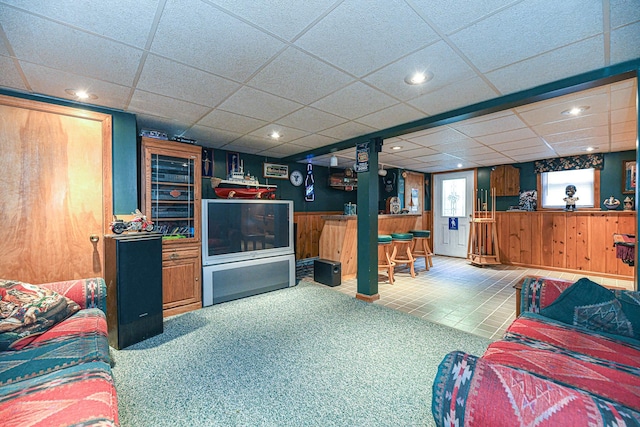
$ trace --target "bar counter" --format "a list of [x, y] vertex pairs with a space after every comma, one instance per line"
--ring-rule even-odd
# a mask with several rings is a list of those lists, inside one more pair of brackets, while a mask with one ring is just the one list
[[[328, 215], [320, 217], [325, 221], [319, 240], [319, 258], [341, 262], [341, 276], [344, 281], [357, 277], [357, 215]], [[422, 222], [422, 214], [383, 214], [378, 216], [378, 234], [405, 233], [413, 229], [420, 229]], [[377, 259], [370, 262], [377, 263]]]

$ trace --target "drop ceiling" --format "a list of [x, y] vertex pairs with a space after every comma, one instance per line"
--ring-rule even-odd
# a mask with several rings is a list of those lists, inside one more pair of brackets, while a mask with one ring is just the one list
[[[136, 114], [139, 128], [165, 131], [168, 135], [195, 139], [203, 146], [279, 158], [290, 157], [333, 144], [601, 68], [640, 58], [640, 8], [637, 0], [482, 0], [357, 0], [321, 1], [153, 0], [94, 2], [71, 0], [0, 0], [0, 88], [73, 100], [67, 89], [86, 90], [97, 97], [88, 103]], [[427, 172], [510, 163], [583, 153], [589, 145], [596, 153], [636, 149], [637, 130], [636, 95], [637, 80], [633, 78], [573, 94], [385, 140], [380, 160], [385, 165]], [[434, 78], [421, 85], [407, 85], [403, 79], [414, 71], [430, 72]], [[572, 118], [559, 113], [578, 104], [590, 106], [583, 116]], [[353, 162], [353, 149], [337, 152], [342, 166]], [[320, 155], [313, 162], [329, 165], [329, 155]], [[277, 141], [268, 137], [275, 129], [283, 135]]]

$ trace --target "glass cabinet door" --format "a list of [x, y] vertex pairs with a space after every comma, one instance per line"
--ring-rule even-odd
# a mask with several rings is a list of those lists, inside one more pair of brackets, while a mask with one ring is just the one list
[[163, 234], [164, 240], [173, 239], [194, 238], [195, 234], [194, 179], [194, 159], [151, 153], [151, 216], [155, 226], [155, 230]]

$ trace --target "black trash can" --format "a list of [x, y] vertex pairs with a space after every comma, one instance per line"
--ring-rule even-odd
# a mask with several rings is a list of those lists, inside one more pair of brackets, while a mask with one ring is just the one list
[[314, 261], [314, 281], [333, 287], [341, 285], [341, 263], [338, 261], [334, 261], [323, 259], [318, 259]]

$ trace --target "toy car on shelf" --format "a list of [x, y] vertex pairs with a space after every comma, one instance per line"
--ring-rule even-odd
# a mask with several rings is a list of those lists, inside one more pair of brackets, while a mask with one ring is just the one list
[[125, 221], [121, 220], [114, 216], [114, 221], [110, 225], [111, 231], [115, 234], [121, 234], [126, 231], [146, 231], [150, 232], [154, 229], [154, 225], [152, 221], [147, 219], [145, 215], [141, 213], [137, 208], [136, 211], [132, 213], [135, 217], [129, 221]]

